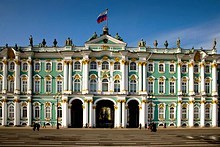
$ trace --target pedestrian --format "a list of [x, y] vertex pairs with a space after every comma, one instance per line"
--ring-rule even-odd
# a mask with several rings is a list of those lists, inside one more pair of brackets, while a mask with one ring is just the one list
[[153, 122], [151, 126], [151, 132], [156, 132], [157, 131], [156, 126], [157, 125]]
[[43, 128], [46, 128], [46, 123], [44, 121], [43, 126]]
[[145, 130], [148, 128], [147, 123], [145, 123]]
[[34, 132], [36, 128], [36, 124], [34, 123], [33, 123], [33, 130]]
[[139, 127], [140, 131], [141, 130], [142, 124], [140, 122]]
[[38, 132], [40, 128], [40, 124], [38, 122], [36, 125]]

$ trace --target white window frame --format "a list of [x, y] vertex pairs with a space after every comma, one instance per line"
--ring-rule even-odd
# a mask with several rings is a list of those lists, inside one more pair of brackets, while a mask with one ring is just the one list
[[45, 62], [45, 71], [47, 72], [51, 72], [52, 70], [52, 62]]
[[[40, 89], [41, 85], [40, 87], [41, 83], [41, 79], [38, 80], [34, 79], [34, 94], [35, 93], [40, 93], [41, 91], [41, 87]], [[38, 81], [39, 83], [39, 91], [37, 92], [36, 89], [36, 83], [35, 82]]]
[[[133, 80], [135, 79], [131, 80], [129, 80], [129, 92], [132, 93], [137, 93], [137, 88], [138, 84], [137, 83], [137, 79]], [[133, 83], [131, 83], [131, 81], [135, 81], [135, 84], [137, 86], [131, 86], [131, 84], [135, 85]], [[131, 89], [133, 88], [135, 88], [136, 89]], [[131, 87], [132, 87], [132, 88], [131, 88]]]
[[[15, 65], [16, 63], [12, 61], [8, 63], [10, 64], [8, 66], [10, 67], [7, 69], [10, 69], [8, 70], [12, 72], [15, 71]], [[13, 63], [14, 66], [12, 66]], [[12, 67], [13, 67], [13, 68], [12, 69]]]
[[[194, 106], [193, 112], [193, 116], [194, 120], [196, 120], [200, 119], [200, 110], [199, 106]], [[195, 109], [198, 108], [198, 112], [197, 115], [195, 112]], [[198, 115], [197, 119], [196, 117], [195, 119], [195, 113], [197, 116]]]
[[[73, 84], [73, 92], [81, 92], [81, 82], [83, 82], [79, 79], [74, 79]], [[75, 86], [76, 83], [78, 87], [79, 85], [79, 89], [78, 90], [80, 91], [75, 91], [76, 84]], [[76, 80], [79, 80], [79, 82], [76, 82]]]
[[[158, 83], [158, 94], [165, 94], [166, 90], [165, 92], [165, 81], [166, 81], [164, 77], [161, 77], [159, 78]], [[164, 82], [163, 83], [162, 87], [163, 85], [163, 92], [160, 92], [160, 82]], [[163, 78], [163, 81], [161, 80], [159, 79], [161, 78]]]
[[[176, 89], [175, 88], [176, 82], [174, 81], [169, 81], [169, 93], [173, 95], [174, 93], [175, 95]], [[171, 93], [171, 83], [173, 83], [173, 93]]]
[[[158, 72], [160, 73], [164, 73], [165, 71], [165, 64], [163, 63], [158, 63]], [[160, 69], [161, 69], [163, 70], [161, 71]], [[163, 67], [161, 68], [159, 67]]]
[[[136, 71], [137, 70], [137, 63], [136, 62], [130, 62], [130, 64], [129, 64], [129, 69], [130, 71]], [[131, 67], [135, 67], [135, 69], [131, 69]], [[133, 66], [133, 65], [135, 65]], [[132, 65], [132, 66], [131, 66]]]
[[[155, 105], [156, 104], [150, 103], [148, 105], [147, 113], [148, 121], [153, 121], [154, 119]], [[152, 111], [152, 113], [149, 112], [150, 108]], [[152, 118], [149, 117], [151, 114]], [[153, 106], [150, 106], [151, 105]]]
[[[148, 85], [147, 83], [148, 87], [147, 85], [148, 92], [149, 94], [153, 94], [154, 92], [154, 81], [149, 81], [148, 79]], [[151, 91], [150, 86], [149, 82], [152, 82], [152, 91], [151, 93], [150, 89]]]
[[[36, 102], [38, 103], [34, 103], [33, 106], [34, 106], [33, 109], [33, 115], [34, 113], [33, 118], [36, 119], [40, 119], [41, 115], [41, 107], [40, 103]], [[36, 107], [39, 107], [39, 117], [36, 117], [36, 113], [35, 110], [36, 112]]]
[[[148, 63], [148, 68], [147, 66], [148, 70], [148, 71], [149, 73], [153, 73], [154, 71], [154, 63]], [[149, 70], [150, 69], [149, 65], [152, 65], [152, 70]]]
[[[175, 64], [174, 63], [170, 63], [169, 66], [169, 72], [171, 73], [175, 73]], [[173, 67], [173, 71], [171, 71], [171, 64]]]
[[[169, 107], [169, 119], [172, 120], [176, 119], [176, 112], [175, 114], [176, 111], [176, 107]], [[173, 108], [173, 118], [171, 118], [171, 110], [170, 112], [171, 108]]]
[[[198, 64], [195, 64], [193, 68], [194, 72], [194, 73], [198, 74], [200, 72], [199, 68], [200, 69]], [[197, 70], [199, 71], [195, 71], [195, 66], [197, 66]]]
[[[38, 62], [35, 62], [34, 65], [34, 71], [38, 72], [41, 71], [41, 64], [38, 60]], [[39, 69], [36, 69], [37, 65], [36, 67], [36, 64], [39, 64]]]
[[[102, 64], [101, 69], [104, 70], [109, 70], [110, 66], [109, 67], [109, 62], [105, 61], [103, 61]], [[104, 63], [105, 63], [105, 64], [104, 65]]]
[[[166, 105], [163, 103], [162, 103], [158, 104], [158, 120], [165, 120], [165, 115], [166, 109]], [[163, 113], [160, 113], [160, 109], [159, 105], [161, 104], [164, 105], [163, 106], [162, 110], [163, 108]], [[160, 115], [163, 115], [163, 118], [160, 118]]]
[[[211, 95], [211, 87], [212, 89], [211, 84], [211, 79], [206, 79], [205, 84], [205, 93], [209, 95], [210, 93]], [[209, 82], [206, 81], [209, 80]], [[208, 86], [206, 85], [209, 84]], [[207, 90], [208, 87], [208, 92]]]
[[81, 70], [81, 65], [80, 61], [75, 61], [74, 64], [74, 70], [78, 70], [77, 71]]
[[[110, 87], [109, 80], [107, 79], [102, 79], [101, 83], [102, 85], [101, 84], [102, 88], [102, 92], [109, 92], [109, 85]], [[103, 91], [103, 87], [104, 89], [103, 84], [108, 84], [107, 85], [107, 91]], [[103, 83], [103, 80], [107, 80], [108, 81]]]
[[[206, 64], [205, 67], [205, 72], [206, 74], [210, 74], [211, 73], [211, 69], [209, 64]], [[207, 72], [207, 68], [208, 66], [208, 70]]]
[[[121, 92], [120, 85], [121, 85], [120, 82], [121, 84], [120, 80], [114, 80], [114, 92], [117, 93]], [[116, 84], [116, 82], [117, 82], [117, 83]]]
[[[59, 113], [55, 115], [58, 116], [58, 118], [62, 118], [62, 112], [63, 110], [62, 110], [62, 106], [58, 106], [58, 107], [56, 107], [57, 110], [56, 110], [56, 113]], [[59, 115], [59, 114], [61, 114]], [[61, 116], [60, 115], [61, 115]]]
[[21, 107], [21, 118], [23, 118], [23, 119], [28, 117], [29, 116], [24, 117], [24, 107], [26, 107], [26, 116], [28, 113], [27, 105], [25, 105]]
[[[97, 79], [90, 79], [90, 87], [89, 85], [90, 91], [91, 92], [97, 92]], [[92, 88], [91, 84], [95, 85], [95, 89], [92, 89], [91, 86]], [[93, 80], [95, 80], [95, 82], [91, 82]]]
[[[206, 104], [205, 107], [205, 120], [210, 120], [211, 118], [211, 105], [210, 104]], [[206, 112], [206, 108], [209, 108], [209, 113]], [[207, 118], [206, 116], [208, 113], [209, 117]]]
[[[51, 93], [52, 91], [52, 78], [50, 78], [50, 80], [45, 79], [45, 93]], [[46, 83], [49, 82], [50, 82], [50, 84]], [[48, 85], [47, 86], [47, 84], [48, 84]], [[47, 87], [48, 87], [48, 88], [47, 89]], [[47, 91], [48, 90], [50, 91]]]
[[[26, 79], [26, 80], [24, 80], [21, 78], [21, 92], [23, 92], [23, 93], [27, 93], [28, 90], [28, 80]], [[25, 82], [27, 82], [25, 83]], [[25, 85], [26, 84], [26, 85]]]
[[[52, 117], [52, 106], [50, 105], [51, 106], [46, 106], [45, 104], [44, 109], [44, 118], [47, 119], [51, 119]], [[47, 117], [47, 108], [49, 108], [49, 114], [48, 112], [49, 116], [50, 117]]]
[[[91, 61], [90, 64], [90, 70], [97, 70], [97, 62], [93, 61]], [[95, 67], [96, 68], [91, 68], [91, 67]]]
[[[8, 118], [10, 119], [14, 119], [15, 114], [14, 113], [15, 109], [13, 104], [10, 104], [8, 107]], [[10, 107], [13, 107], [13, 111], [10, 111]], [[13, 114], [13, 117], [11, 117], [11, 114]]]
[[[62, 93], [63, 89], [63, 85], [62, 87], [63, 84], [63, 81], [61, 80], [56, 80], [56, 93]], [[59, 83], [60, 82], [62, 83]]]
[[183, 113], [183, 109], [184, 107], [182, 106], [186, 104], [182, 104], [181, 108], [181, 120], [188, 120], [188, 105], [186, 105], [185, 109], [186, 107], [186, 115], [185, 113], [186, 117], [187, 118], [184, 118], [182, 117], [183, 115], [182, 111]]
[[[28, 63], [27, 62], [23, 62], [22, 65], [22, 70], [23, 72], [27, 72], [28, 70]], [[26, 66], [25, 67], [25, 65], [26, 65]]]
[[114, 70], [120, 70], [121, 68], [120, 62], [115, 62], [114, 65]]
[[[181, 73], [187, 73], [188, 72], [188, 68], [187, 64], [183, 64], [181, 67]], [[185, 66], [185, 71], [183, 71], [184, 68], [182, 67]]]
[[[57, 62], [57, 67], [56, 65], [57, 68], [55, 69], [59, 72], [61, 72], [63, 70], [63, 66], [62, 62]], [[61, 68], [61, 69], [60, 70], [60, 68]]]
[[[194, 89], [195, 95], [198, 95], [200, 92], [200, 82], [198, 81], [194, 81]], [[195, 84], [196, 85], [195, 83], [197, 83], [198, 87], [198, 92], [196, 92]]]
[[[8, 83], [8, 91], [11, 93], [13, 93], [15, 89], [14, 90], [15, 85], [15, 81], [13, 80], [9, 80]], [[13, 82], [13, 87], [12, 85]]]

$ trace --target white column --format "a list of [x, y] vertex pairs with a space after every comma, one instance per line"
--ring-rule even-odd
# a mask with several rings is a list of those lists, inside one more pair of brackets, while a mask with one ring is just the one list
[[177, 127], [181, 127], [182, 111], [182, 98], [180, 97], [178, 97], [178, 101], [177, 110]]
[[32, 124], [32, 109], [31, 96], [29, 96], [27, 100], [27, 117], [28, 121], [27, 122], [27, 126], [31, 126]]
[[6, 97], [2, 97], [2, 125], [5, 126], [7, 125], [7, 120], [8, 116], [7, 118], [7, 111], [8, 113], [7, 108], [7, 98]]
[[28, 63], [28, 94], [32, 94], [32, 62], [31, 58], [29, 58]]
[[189, 65], [189, 95], [194, 95], [195, 94], [194, 91], [194, 73], [193, 68], [194, 70], [194, 63], [192, 59], [188, 65]]
[[118, 118], [117, 122], [118, 120], [117, 127], [121, 127], [121, 100], [119, 100], [117, 104], [118, 109], [116, 110], [118, 111], [117, 114], [118, 116], [116, 117]]
[[87, 126], [85, 125], [88, 124], [88, 100], [86, 100], [88, 99], [84, 100], [83, 113], [83, 127]]
[[68, 115], [68, 125], [71, 126], [72, 125], [71, 122], [71, 104], [68, 104], [68, 114], [65, 115]]
[[215, 60], [214, 59], [212, 66], [212, 96], [217, 96], [218, 95], [217, 90], [217, 64]]
[[205, 81], [204, 74], [205, 76], [204, 69], [204, 59], [203, 59], [200, 65], [201, 70], [200, 68], [201, 83], [201, 94], [204, 95], [205, 95]]
[[212, 127], [217, 127], [217, 117], [218, 113], [217, 106], [218, 102], [217, 98], [213, 98], [212, 103]]
[[125, 100], [122, 100], [122, 128], [125, 128], [126, 127], [125, 114]]
[[66, 61], [64, 61], [64, 92], [65, 94], [68, 90], [68, 62]]
[[189, 123], [189, 127], [193, 127], [194, 126], [193, 122], [194, 124], [194, 98], [190, 97], [189, 100], [189, 113], [188, 111], [189, 117], [188, 119]]
[[73, 71], [72, 65], [72, 61], [70, 61], [69, 64], [69, 69], [68, 73], [69, 71], [68, 78], [68, 90], [70, 94], [71, 94], [73, 90], [72, 87], [72, 82], [73, 84], [72, 77], [72, 69]]
[[126, 95], [128, 92], [128, 84], [129, 86], [128, 77], [128, 66], [129, 62], [127, 61], [126, 60], [125, 67], [125, 85]]
[[177, 79], [178, 81], [178, 95], [182, 95], [181, 81], [181, 68], [182, 62], [181, 64], [181, 59], [178, 59], [177, 73], [178, 77]]
[[83, 82], [84, 80], [83, 85], [83, 92], [84, 94], [88, 93], [89, 89], [88, 91], [89, 87], [88, 89], [88, 82], [89, 76], [88, 78], [89, 74], [88, 70], [89, 66], [89, 59], [85, 59], [84, 61], [83, 68], [84, 66], [83, 71], [83, 80], [84, 78]]
[[142, 92], [142, 63], [140, 61], [138, 64], [139, 70], [138, 71], [139, 77], [139, 81], [138, 86], [139, 84], [139, 91], [138, 89], [139, 93]]
[[122, 79], [121, 82], [120, 90], [121, 88], [121, 93], [123, 94], [127, 93], [126, 92], [125, 84], [126, 86], [125, 81], [125, 75], [126, 77], [125, 72], [126, 74], [125, 63], [127, 61], [123, 60], [121, 62], [121, 75], [122, 73], [121, 78]]
[[62, 127], [67, 128], [68, 126], [69, 121], [68, 120], [68, 115], [69, 117], [68, 112], [69, 112], [68, 109], [68, 98], [64, 97], [62, 97]]
[[96, 127], [96, 106], [94, 104], [93, 109], [93, 125], [91, 126]]
[[109, 90], [112, 95], [114, 91], [114, 83], [113, 72], [114, 68], [113, 67], [114, 63], [112, 62], [110, 62], [110, 79], [109, 83], [110, 85], [110, 89]]
[[101, 83], [102, 85], [101, 80], [101, 62], [99, 60], [98, 65], [98, 69], [97, 67], [98, 73], [98, 84], [97, 82], [98, 86], [97, 84], [98, 92], [99, 93], [101, 93], [102, 89], [101, 91]]
[[20, 125], [20, 109], [19, 100], [20, 99], [16, 98], [14, 100], [14, 126], [16, 126]]
[[205, 99], [206, 98], [202, 97], [201, 101], [200, 104], [201, 102], [200, 111], [200, 127], [204, 127], [205, 125]]
[[94, 118], [93, 113], [93, 108], [92, 110], [93, 106], [93, 101], [91, 100], [89, 100], [89, 127], [91, 127], [92, 129], [93, 125], [93, 116]]
[[146, 94], [147, 93], [146, 88], [146, 63], [144, 61], [143, 66], [143, 92]]
[[145, 113], [146, 117], [145, 115], [145, 120], [146, 122], [144, 123], [148, 125], [149, 124], [148, 119], [149, 121], [148, 115], [149, 111], [148, 113], [149, 102], [147, 101], [146, 100], [145, 109]]
[[143, 99], [140, 110], [140, 114], [139, 118], [141, 118], [140, 121], [140, 122], [143, 128], [145, 125], [145, 108], [146, 106], [145, 105], [146, 101], [144, 100]]
[[15, 64], [15, 84], [14, 82], [15, 86], [15, 90], [14, 93], [16, 94], [20, 94], [20, 62], [17, 56], [16, 55]]
[[114, 119], [114, 128], [117, 128], [118, 122], [118, 113], [117, 109], [118, 109], [117, 105], [114, 105], [114, 114], [115, 112]]
[[7, 74], [8, 70], [7, 69], [7, 60], [4, 56], [3, 63], [4, 63], [3, 66], [3, 93], [4, 95], [7, 91]]

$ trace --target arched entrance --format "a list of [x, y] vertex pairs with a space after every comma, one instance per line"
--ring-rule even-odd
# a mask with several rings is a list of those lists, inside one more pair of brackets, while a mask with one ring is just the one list
[[82, 128], [83, 126], [83, 113], [82, 102], [80, 100], [76, 99], [77, 100], [73, 100], [71, 104], [72, 104], [71, 109], [71, 127], [78, 128]]
[[128, 123], [128, 127], [131, 128], [137, 128], [139, 125], [139, 108], [138, 104], [139, 105], [137, 101], [136, 100], [132, 100], [128, 102], [128, 121], [127, 119]]
[[99, 128], [113, 128], [114, 126], [114, 103], [109, 100], [102, 100], [98, 102], [97, 101], [96, 108], [96, 127]]

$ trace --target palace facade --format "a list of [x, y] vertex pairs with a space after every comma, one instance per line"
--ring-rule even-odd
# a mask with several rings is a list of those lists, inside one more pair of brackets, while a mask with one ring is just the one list
[[8, 47], [1, 47], [0, 56], [0, 126], [30, 126], [34, 122], [51, 126], [56, 126], [57, 122], [63, 127], [128, 127], [133, 128], [154, 122], [159, 126], [176, 127], [217, 127], [219, 113], [218, 98], [219, 68], [220, 56], [217, 52], [215, 43], [212, 49], [183, 49], [180, 45], [180, 40], [177, 40], [177, 48], [168, 48], [168, 42], [164, 42], [164, 48], [157, 48], [157, 41], [154, 42], [153, 47], [147, 46], [145, 41], [141, 40], [136, 47], [129, 47], [117, 33], [115, 37], [109, 35], [107, 27], [103, 27], [103, 32], [99, 37], [96, 33], [82, 46], [75, 46], [69, 37], [66, 41], [65, 46], [59, 48], [55, 39], [52, 47], [47, 46], [45, 39], [40, 45], [33, 45], [33, 37], [30, 38], [30, 45], [26, 47]]

